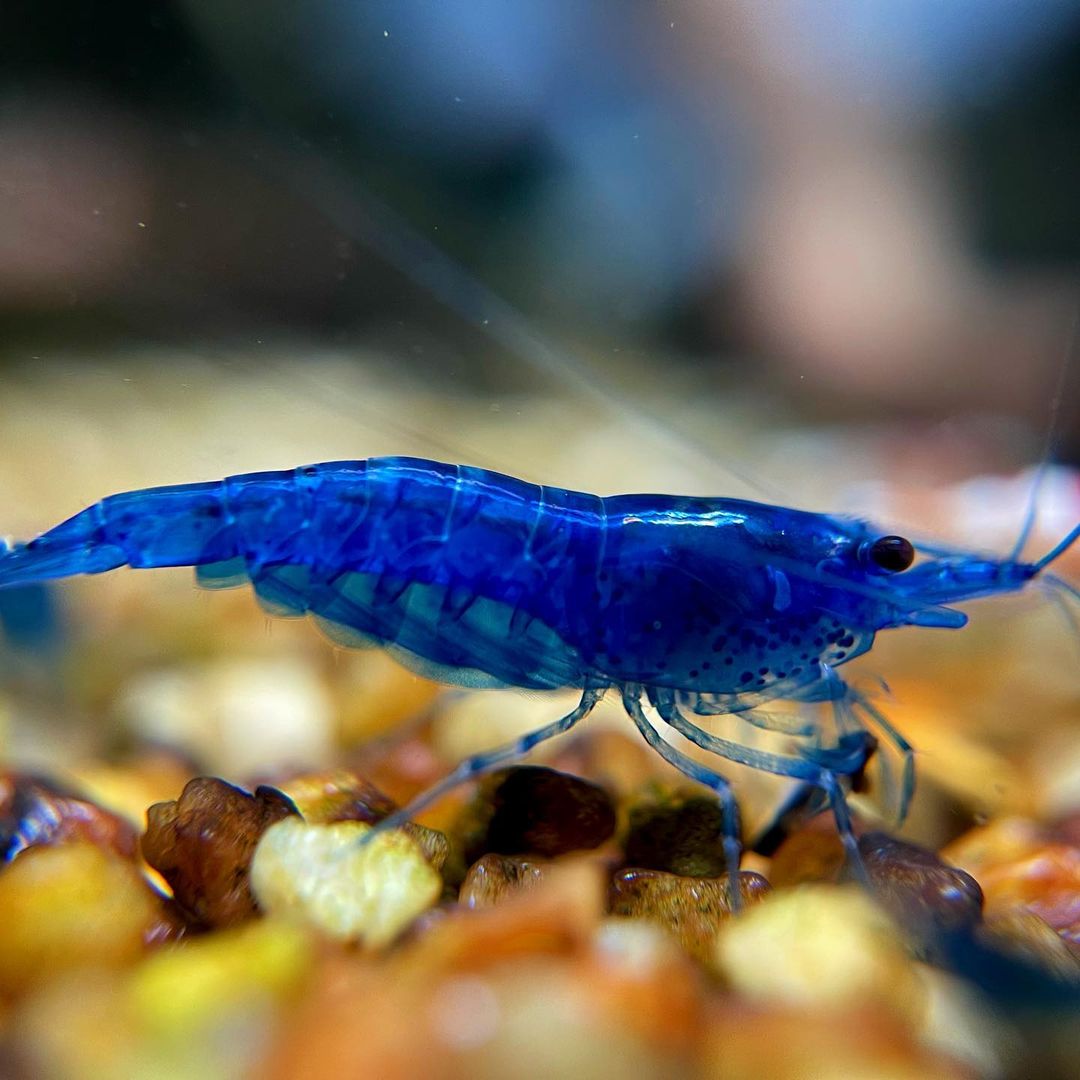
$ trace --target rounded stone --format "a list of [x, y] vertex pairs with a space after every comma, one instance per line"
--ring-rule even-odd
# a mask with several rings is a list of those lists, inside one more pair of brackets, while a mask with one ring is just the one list
[[610, 797], [603, 788], [574, 776], [539, 766], [520, 766], [497, 772], [483, 782], [472, 814], [478, 826], [467, 846], [471, 859], [489, 851], [507, 855], [528, 853], [550, 858], [573, 851], [595, 849], [614, 834], [616, 822], [615, 808]]

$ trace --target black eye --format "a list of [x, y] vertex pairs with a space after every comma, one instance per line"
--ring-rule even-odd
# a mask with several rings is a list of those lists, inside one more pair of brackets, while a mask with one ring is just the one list
[[878, 538], [870, 544], [866, 551], [869, 561], [877, 568], [889, 573], [902, 572], [911, 566], [915, 557], [915, 550], [910, 541], [900, 536], [891, 535]]

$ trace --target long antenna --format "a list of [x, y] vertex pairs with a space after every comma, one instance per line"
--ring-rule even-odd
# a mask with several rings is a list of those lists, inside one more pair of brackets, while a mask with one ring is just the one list
[[259, 159], [280, 180], [302, 195], [345, 235], [353, 237], [472, 326], [534, 368], [620, 415], [626, 415], [635, 426], [660, 439], [670, 450], [681, 455], [691, 454], [698, 462], [723, 471], [741, 483], [776, 501], [779, 495], [741, 469], [717, 460], [714, 450], [685, 434], [676, 432], [592, 375], [585, 359], [568, 353], [540, 334], [519, 311], [438, 248], [387, 205], [317, 157], [310, 148], [305, 148], [302, 164], [269, 149]]
[[1057, 439], [1060, 433], [1061, 407], [1068, 378], [1074, 366], [1080, 319], [1080, 299], [1073, 304], [1071, 323], [1054, 393], [1051, 402], [1048, 427], [1041, 460], [1033, 480], [1019, 536], [1009, 556], [1009, 562], [1017, 562], [1029, 539], [1037, 517], [1037, 503], [1046, 474], [1053, 456]]

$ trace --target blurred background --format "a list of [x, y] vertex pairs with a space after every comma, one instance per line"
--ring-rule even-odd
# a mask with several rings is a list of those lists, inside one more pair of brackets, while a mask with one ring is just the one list
[[[795, 0], [335, 2], [331, 0], [115, 0], [108, 4], [10, 0], [0, 5], [0, 534], [25, 540], [111, 492], [333, 459], [408, 453], [487, 466], [536, 481], [591, 490], [728, 495], [870, 516], [888, 530], [1007, 553], [1018, 536], [1036, 465], [1052, 453], [1029, 551], [1045, 552], [1080, 519], [1080, 370], [1075, 327], [1080, 291], [1080, 0]], [[247, 590], [206, 595], [179, 570], [101, 575], [44, 589], [0, 590], [0, 759], [9, 770], [46, 770], [142, 828], [145, 808], [200, 773], [250, 784], [349, 761], [404, 800], [469, 753], [552, 719], [560, 705], [544, 696], [446, 694], [377, 654], [335, 651], [308, 624], [266, 619]], [[991, 822], [1066, 830], [1069, 840], [1054, 947], [1075, 952], [1080, 783], [1075, 630], [1042, 596], [975, 604], [967, 630], [888, 633], [849, 670], [917, 747], [921, 786], [904, 836], [937, 850]], [[628, 760], [634, 785], [658, 774], [621, 714], [602, 710], [559, 762], [605, 783]], [[748, 833], [766, 826], [778, 800], [776, 785], [731, 767]], [[1080, 550], [1059, 565], [1077, 581]]]
[[[529, 331], [552, 339], [566, 366], [602, 368], [605, 386], [674, 379], [721, 400], [728, 391], [767, 389], [784, 412], [818, 421], [839, 417], [933, 425], [997, 416], [999, 442], [1033, 436], [1027, 455], [1036, 457], [1069, 331], [1080, 242], [1080, 6], [1074, 0], [877, 3], [575, 3], [481, 0], [432, 6], [415, 1], [246, 5], [228, 0], [109, 4], [6, 3], [0, 17], [0, 346], [6, 371], [65, 358], [116, 360], [167, 348], [223, 365], [227, 354], [296, 369], [295, 409], [308, 407], [301, 368], [319, 350], [438, 384], [448, 395], [510, 392], [535, 386], [535, 356], [464, 282], [472, 275], [521, 312]], [[1060, 452], [1077, 456], [1075, 415], [1066, 418]], [[446, 267], [422, 249], [425, 241], [447, 257]]]
[[[653, 490], [746, 495], [803, 507], [864, 513], [888, 527], [1003, 552], [1013, 543], [1047, 438], [1063, 466], [1077, 462], [1080, 371], [1065, 364], [1080, 291], [1080, 3], [720, 3], [373, 2], [305, 4], [119, 0], [110, 6], [11, 2], [0, 13], [0, 526], [16, 539], [29, 537], [112, 491], [379, 453], [412, 453], [491, 466], [533, 480], [600, 491]], [[14, 707], [50, 723], [13, 723], [16, 739], [46, 756], [70, 754], [73, 715], [87, 732], [156, 731], [185, 688], [130, 689], [135, 674], [166, 671], [192, 652], [331, 654], [307, 626], [255, 634], [228, 619], [236, 603], [259, 625], [254, 603], [194, 595], [187, 572], [116, 575], [1, 595], [7, 672], [67, 698], [56, 735], [56, 704]], [[1037, 679], [1061, 716], [1075, 703], [1068, 635], [1047, 604], [1001, 609], [964, 634], [889, 634], [862, 664], [873, 677], [905, 673], [1014, 750], [1029, 736], [1012, 712]], [[1064, 466], [1046, 476], [1033, 545], [1045, 550], [1078, 520], [1077, 474]], [[968, 744], [943, 749], [936, 772], [971, 796], [987, 766]], [[947, 738], [934, 707], [923, 710], [928, 742]], [[981, 799], [1021, 791], [1015, 776]], [[186, 712], [167, 737], [185, 741]]]
[[[1005, 549], [1018, 528], [1029, 479], [993, 480], [1043, 458], [1056, 394], [1055, 457], [1066, 464], [1079, 455], [1076, 363], [1061, 384], [1077, 304], [1080, 245], [1080, 7], [1076, 2], [843, 3], [469, 3], [261, 4], [177, 0], [150, 5], [123, 0], [110, 6], [6, 3], [0, 16], [0, 506], [4, 531], [25, 538], [113, 490], [318, 460], [403, 452], [474, 462], [539, 480], [607, 492], [631, 489], [746, 494], [818, 509], [851, 510], [986, 548]], [[1053, 473], [1040, 502], [1046, 543], [1077, 519], [1074, 474]], [[98, 607], [129, 588], [113, 580], [87, 585]]]

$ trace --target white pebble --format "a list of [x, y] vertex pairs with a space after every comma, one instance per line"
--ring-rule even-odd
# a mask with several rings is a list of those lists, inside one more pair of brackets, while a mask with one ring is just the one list
[[352, 821], [313, 825], [290, 817], [268, 828], [258, 844], [250, 869], [250, 884], [261, 908], [269, 913], [295, 916], [339, 940], [361, 940], [375, 948], [388, 944], [422, 912], [436, 903], [442, 891], [442, 879], [425, 858], [418, 845], [406, 832], [395, 830], [378, 834], [367, 846], [359, 843], [372, 827]]

